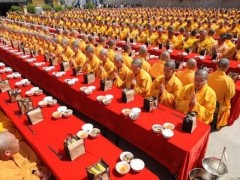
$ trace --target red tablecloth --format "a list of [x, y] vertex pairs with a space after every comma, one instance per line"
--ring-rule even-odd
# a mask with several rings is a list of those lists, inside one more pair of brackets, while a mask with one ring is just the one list
[[[142, 112], [139, 119], [137, 121], [133, 121], [121, 115], [121, 111], [123, 108], [142, 107], [143, 103], [142, 97], [136, 95], [134, 101], [127, 104], [121, 102], [121, 90], [114, 87], [110, 91], [104, 92], [99, 90], [100, 85], [99, 80], [92, 84], [96, 86], [97, 90], [89, 96], [87, 96], [78, 91], [81, 86], [86, 86], [83, 82], [82, 76], [79, 76], [79, 82], [75, 85], [71, 87], [62, 81], [67, 78], [72, 78], [70, 70], [65, 77], [58, 79], [52, 76], [52, 72], [47, 73], [40, 68], [28, 63], [23, 59], [1, 49], [0, 51], [3, 61], [8, 64], [28, 78], [61, 100], [75, 108], [86, 115], [102, 124], [131, 143], [147, 153], [159, 162], [164, 165], [173, 173], [178, 173], [178, 179], [186, 180], [190, 170], [200, 164], [205, 153], [209, 135], [210, 127], [202, 122], [198, 122], [198, 126], [192, 134], [186, 133], [181, 130], [182, 120], [183, 114], [177, 112], [162, 106], [158, 109], [150, 113], [146, 112]], [[173, 122], [176, 126], [174, 131], [175, 135], [170, 139], [165, 139], [162, 135], [158, 135], [152, 132], [151, 128], [153, 124], [158, 123], [162, 124], [166, 122]], [[113, 94], [114, 96], [113, 102], [108, 107], [95, 101], [98, 95], [105, 95], [107, 94]], [[59, 69], [58, 65], [55, 69]]]
[[[84, 122], [74, 116], [67, 118], [63, 118], [56, 120], [51, 117], [51, 114], [56, 110], [59, 105], [52, 107], [48, 107], [42, 108], [44, 119], [45, 120], [33, 126], [29, 126], [37, 133], [34, 136], [25, 125], [27, 123], [26, 119], [26, 115], [20, 115], [17, 103], [10, 103], [8, 94], [5, 92], [0, 94], [0, 105], [29, 143], [44, 162], [50, 169], [54, 176], [58, 179], [65, 180], [70, 179], [72, 180], [87, 179], [86, 167], [98, 162], [102, 158], [109, 166], [111, 179], [150, 179], [160, 179], [146, 168], [142, 171], [138, 173], [134, 173], [133, 171], [124, 176], [120, 176], [115, 169], [115, 164], [119, 161], [119, 156], [122, 151], [102, 136], [101, 135], [95, 139], [89, 138], [85, 140], [85, 145], [86, 153], [80, 157], [73, 161], [68, 160], [65, 155], [63, 147], [63, 142], [69, 133], [76, 134], [81, 128]], [[38, 102], [46, 96], [44, 94], [39, 96], [31, 96], [35, 107], [38, 106]], [[60, 160], [47, 146], [48, 144], [63, 156], [63, 160]], [[21, 88], [24, 96], [26, 91], [32, 88], [31, 86]], [[9, 80], [12, 88], [17, 88], [13, 86], [18, 79]], [[1, 76], [5, 80], [5, 74]]]

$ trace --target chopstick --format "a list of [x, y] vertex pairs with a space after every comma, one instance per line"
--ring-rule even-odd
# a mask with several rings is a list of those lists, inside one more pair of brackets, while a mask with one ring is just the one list
[[170, 113], [173, 115], [180, 118], [184, 118], [174, 113]]
[[49, 145], [47, 145], [49, 149], [61, 159], [63, 158], [58, 152]]
[[33, 135], [36, 135], [36, 132], [28, 125], [26, 125], [27, 127]]

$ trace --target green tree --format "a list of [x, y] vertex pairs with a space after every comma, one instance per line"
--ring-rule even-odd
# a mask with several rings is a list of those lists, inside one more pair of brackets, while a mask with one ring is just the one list
[[27, 11], [30, 13], [34, 14], [35, 12], [35, 5], [31, 4], [28, 4], [27, 7]]
[[10, 9], [10, 11], [19, 12], [23, 11], [22, 10], [20, 6], [12, 5]]

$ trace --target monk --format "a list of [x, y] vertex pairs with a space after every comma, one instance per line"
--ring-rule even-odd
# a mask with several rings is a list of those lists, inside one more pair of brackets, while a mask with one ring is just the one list
[[113, 75], [115, 67], [112, 61], [109, 60], [108, 55], [108, 50], [104, 48], [100, 50], [100, 55], [101, 65], [99, 67], [99, 74], [97, 76], [101, 79], [105, 80], [106, 79], [113, 79]]
[[185, 86], [180, 90], [179, 95], [176, 99], [175, 106], [176, 104], [176, 110], [181, 111], [179, 112], [187, 113], [192, 111], [196, 111], [198, 113], [197, 118], [203, 122], [207, 124], [210, 124], [213, 120], [213, 115], [215, 111], [216, 107], [216, 95], [213, 89], [207, 84], [208, 72], [205, 70], [201, 69], [196, 71], [194, 79], [194, 83]]
[[148, 50], [146, 46], [147, 45], [143, 45], [141, 46], [140, 46], [139, 50], [139, 54], [138, 54], [140, 59], [141, 59], [143, 64], [142, 67], [145, 71], [149, 72], [151, 68], [151, 65], [147, 62]]
[[231, 98], [234, 96], [235, 92], [235, 84], [233, 80], [228, 76], [224, 73], [228, 70], [229, 66], [229, 61], [227, 58], [223, 58], [218, 61], [217, 66], [217, 70], [211, 74], [209, 75], [208, 82], [209, 86], [215, 91], [217, 98], [218, 112], [216, 125], [216, 129], [218, 130], [227, 125], [228, 121], [228, 118], [230, 114], [231, 104]]
[[108, 56], [111, 61], [114, 62], [114, 57], [116, 53], [115, 54], [116, 45], [116, 41], [112, 39], [110, 39], [107, 44], [109, 46], [108, 51]]
[[94, 51], [95, 55], [99, 58], [100, 58], [100, 52], [106, 45], [106, 41], [107, 41], [106, 37], [102, 36], [99, 37], [99, 42], [97, 46]]
[[217, 57], [216, 57], [217, 59], [221, 58], [226, 57], [229, 50], [229, 48], [225, 42], [226, 38], [226, 35], [224, 34], [220, 36], [218, 40], [218, 43], [212, 46], [212, 49], [210, 53], [211, 56], [213, 52], [216, 52], [217, 53]]
[[170, 60], [170, 55], [168, 51], [165, 51], [161, 53], [160, 56], [160, 61], [152, 65], [152, 66], [149, 72], [152, 78], [154, 79], [158, 77], [159, 75], [163, 75], [164, 64], [169, 60]]
[[128, 79], [129, 79], [132, 74], [130, 70], [124, 63], [123, 58], [121, 54], [116, 54], [114, 57], [115, 72], [114, 73], [114, 84], [119, 88], [121, 88], [126, 87], [126, 83]]
[[62, 39], [62, 46], [64, 50], [63, 49], [61, 56], [60, 54], [60, 59], [58, 60], [63, 61], [70, 61], [74, 55], [74, 53], [71, 47], [68, 45], [69, 41], [69, 40], [64, 37]]
[[79, 41], [73, 41], [72, 46], [72, 50], [73, 48], [74, 55], [70, 60], [70, 61], [74, 67], [83, 67], [83, 66], [86, 61], [86, 57], [82, 52], [80, 49], [80, 46]]
[[151, 77], [142, 67], [143, 63], [141, 59], [137, 58], [133, 60], [131, 66], [132, 74], [130, 79], [126, 82], [127, 84], [127, 88], [133, 88], [136, 94], [138, 94], [144, 97], [148, 95], [149, 95], [151, 86], [152, 85], [152, 81]]
[[179, 91], [182, 87], [182, 83], [181, 82], [176, 76], [174, 72], [176, 67], [176, 65], [174, 61], [172, 60], [168, 60], [164, 65], [164, 74], [157, 77], [153, 82], [151, 89], [150, 95], [155, 97], [159, 97], [159, 102], [164, 105], [173, 109], [174, 109], [175, 105], [175, 99], [177, 96]]
[[127, 44], [128, 45], [124, 45], [123, 47], [123, 51], [122, 54], [124, 63], [125, 63], [128, 68], [131, 68], [131, 64], [133, 60], [131, 56], [130, 58], [130, 55], [132, 51], [132, 50], [131, 46]]
[[189, 58], [186, 64], [186, 69], [182, 70], [184, 71], [179, 71], [177, 74], [177, 76], [182, 83], [183, 86], [190, 84], [194, 82], [195, 71], [197, 66], [197, 63], [195, 59], [194, 58], [190, 58], [190, 60]]
[[85, 54], [87, 58], [86, 61], [83, 66], [83, 72], [87, 73], [91, 73], [92, 72], [96, 74], [94, 75], [97, 75], [101, 62], [98, 58], [94, 53], [94, 47], [91, 46], [93, 45], [87, 45], [85, 49]]
[[46, 180], [50, 178], [50, 174], [48, 170], [44, 167], [37, 167], [37, 165], [38, 164], [29, 162], [28, 159], [24, 158], [23, 156], [19, 154], [19, 142], [14, 135], [7, 131], [5, 132], [1, 132], [0, 135], [0, 179], [18, 179], [39, 180]]

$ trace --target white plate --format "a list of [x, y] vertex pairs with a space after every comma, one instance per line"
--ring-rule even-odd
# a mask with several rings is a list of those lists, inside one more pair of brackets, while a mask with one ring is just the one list
[[106, 97], [104, 98], [109, 99], [113, 99], [114, 96], [110, 94], [104, 96]]
[[51, 96], [47, 96], [42, 100], [46, 101], [49, 101], [53, 99], [53, 97]]
[[133, 107], [135, 108], [132, 108], [132, 112], [136, 113], [140, 113], [141, 111], [141, 109], [137, 107]]
[[93, 129], [93, 125], [89, 123], [87, 123], [83, 125], [82, 128], [84, 130], [89, 132]]
[[168, 138], [166, 139], [173, 137], [174, 136], [174, 132], [170, 129], [164, 129], [162, 132], [163, 137]]
[[93, 91], [97, 88], [94, 86], [89, 86], [88, 88], [92, 90]]
[[59, 112], [63, 112], [67, 110], [67, 107], [65, 106], [61, 106], [57, 108], [58, 113]]
[[145, 168], [145, 163], [140, 159], [133, 159], [130, 163], [130, 165], [133, 171], [138, 172], [142, 170], [143, 170], [144, 166]]
[[83, 92], [89, 87], [84, 86], [80, 88], [80, 91]]
[[[120, 158], [123, 162], [124, 161], [130, 162], [134, 157], [132, 153], [128, 151], [125, 151], [120, 154]], [[126, 157], [125, 156], [131, 157], [129, 158], [131, 159], [126, 159]]]

